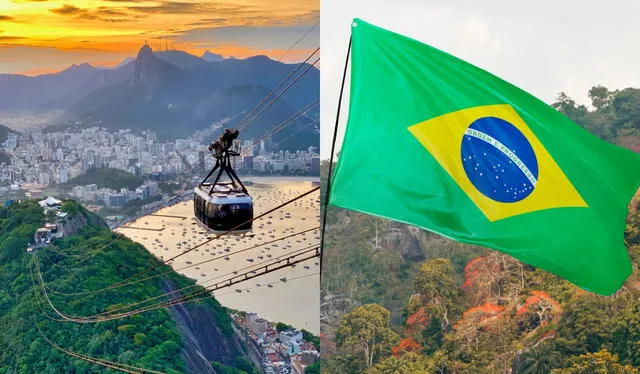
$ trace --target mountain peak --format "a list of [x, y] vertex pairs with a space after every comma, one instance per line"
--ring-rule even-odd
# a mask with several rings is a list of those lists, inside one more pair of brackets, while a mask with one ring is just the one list
[[200, 57], [196, 56], [184, 51], [176, 50], [170, 50], [164, 51], [155, 52], [155, 55], [161, 59], [181, 69], [189, 69], [194, 67], [206, 65], [206, 61]]
[[246, 58], [245, 60], [265, 61], [270, 61], [273, 60], [266, 55], [256, 55]]
[[84, 62], [86, 63], [77, 64], [73, 64], [68, 68], [64, 70], [68, 71], [87, 70], [91, 70], [96, 68], [94, 67], [88, 63]]
[[86, 62], [79, 64], [73, 64], [72, 67], [80, 68], [87, 67], [93, 67], [93, 66]]
[[131, 81], [131, 86], [140, 86], [144, 84], [150, 84], [151, 71], [157, 71], [158, 65], [162, 62], [154, 53], [149, 45], [145, 44], [140, 49], [135, 60], [134, 70]]
[[215, 53], [213, 53], [208, 50], [207, 50], [202, 54], [201, 58], [206, 61], [211, 62], [217, 62], [221, 61], [225, 59], [222, 55]]

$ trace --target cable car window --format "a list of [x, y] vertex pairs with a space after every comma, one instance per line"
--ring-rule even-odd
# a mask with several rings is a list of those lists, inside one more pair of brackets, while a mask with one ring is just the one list
[[209, 203], [207, 206], [207, 210], [206, 215], [209, 217], [216, 217], [217, 210], [218, 210], [216, 205], [212, 203]]

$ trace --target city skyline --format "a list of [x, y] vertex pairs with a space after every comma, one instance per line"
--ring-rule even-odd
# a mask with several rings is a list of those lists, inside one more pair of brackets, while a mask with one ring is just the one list
[[[63, 184], [72, 179], [85, 173], [92, 168], [104, 168], [119, 169], [141, 177], [145, 174], [174, 175], [182, 173], [201, 162], [212, 168], [214, 161], [207, 154], [199, 136], [195, 134], [185, 138], [164, 142], [158, 141], [155, 132], [136, 133], [128, 129], [124, 130], [110, 131], [97, 127], [75, 131], [71, 130], [44, 134], [41, 129], [33, 128], [26, 131], [22, 134], [10, 133], [5, 141], [0, 144], [0, 150], [6, 151], [12, 159], [12, 164], [0, 164], [0, 185], [19, 182], [29, 184], [35, 183], [46, 186], [52, 183]], [[274, 172], [309, 171], [313, 174], [319, 172], [319, 160], [318, 147], [311, 145], [305, 148], [294, 150], [272, 149], [265, 142], [258, 139], [245, 139], [240, 146], [243, 151], [238, 159], [233, 159], [234, 166], [241, 172]]]
[[[0, 0], [0, 73], [14, 73], [36, 75], [61, 71], [74, 64], [88, 63], [94, 66], [113, 67], [136, 54], [137, 50], [146, 43], [153, 47], [172, 48], [199, 56], [208, 50], [226, 57], [244, 58], [256, 55], [263, 55], [286, 62], [295, 62], [303, 59], [319, 44], [319, 30], [317, 26], [319, 11], [317, 2], [305, 0], [273, 3], [262, 0], [248, 0], [241, 3], [220, 1], [120, 0], [91, 0], [72, 6], [69, 1]], [[298, 40], [294, 48], [287, 51]]]

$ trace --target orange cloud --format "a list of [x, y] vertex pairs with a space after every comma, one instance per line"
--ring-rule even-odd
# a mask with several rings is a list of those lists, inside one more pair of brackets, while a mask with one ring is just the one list
[[[299, 35], [299, 29], [292, 29], [289, 36], [279, 32], [280, 39], [276, 42], [261, 35], [269, 43], [261, 46], [261, 41], [247, 45], [240, 45], [232, 40], [216, 40], [214, 36], [204, 36], [197, 40], [180, 40], [182, 36], [192, 31], [204, 28], [225, 27], [285, 27], [305, 25], [311, 26], [319, 18], [319, 0], [284, 0], [276, 2], [267, 0], [88, 0], [81, 2], [66, 0], [13, 0], [0, 3], [0, 73], [21, 71], [32, 72], [60, 69], [62, 61], [87, 62], [95, 64], [99, 61], [120, 61], [126, 57], [134, 55], [145, 41], [153, 45], [158, 38], [169, 38], [176, 48], [197, 55], [208, 49], [224, 55], [242, 58], [258, 54], [264, 54], [272, 58], [278, 58]], [[285, 61], [305, 58], [310, 51], [302, 45], [286, 54]], [[25, 53], [25, 49], [39, 49], [43, 52], [41, 61], [33, 61], [33, 52]], [[20, 58], [30, 59], [28, 67], [20, 66]], [[68, 54], [65, 58], [51, 49]]]

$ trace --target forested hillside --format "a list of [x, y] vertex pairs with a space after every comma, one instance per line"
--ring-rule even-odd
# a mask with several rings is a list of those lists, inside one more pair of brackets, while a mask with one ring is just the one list
[[[54, 241], [52, 245], [33, 254], [26, 253], [27, 244], [44, 221], [43, 211], [36, 201], [26, 201], [7, 208], [0, 208], [0, 339], [0, 373], [86, 373], [111, 372], [105, 368], [68, 355], [56, 349], [46, 341], [45, 337], [63, 349], [101, 359], [167, 373], [182, 373], [189, 372], [185, 354], [190, 351], [179, 326], [167, 309], [160, 309], [125, 318], [97, 323], [77, 323], [65, 321], [49, 306], [39, 281], [37, 260], [45, 287], [53, 305], [63, 313], [78, 316], [94, 315], [163, 294], [168, 284], [178, 289], [196, 283], [173, 272], [167, 266], [157, 269], [157, 273], [169, 271], [167, 275], [99, 293], [83, 295], [77, 293], [97, 290], [120, 281], [159, 262], [140, 245], [108, 230], [99, 218], [74, 202], [65, 202], [63, 210], [70, 214], [66, 220], [85, 224], [75, 234]], [[204, 327], [217, 343], [208, 350], [214, 351], [215, 359], [210, 360], [231, 366], [244, 355], [245, 347], [235, 338], [230, 317], [225, 309], [213, 298], [200, 302], [184, 304], [193, 324], [209, 321], [210, 325]], [[157, 301], [167, 300], [164, 296]]]
[[560, 94], [556, 102], [552, 106], [583, 127], [603, 140], [640, 152], [640, 89], [632, 88], [611, 91], [604, 86], [595, 86], [588, 91], [591, 102], [591, 110], [584, 105], [580, 105], [563, 93]]
[[[412, 373], [556, 373], [560, 374], [613, 373], [639, 373], [640, 357], [640, 191], [630, 203], [625, 240], [635, 270], [619, 292], [609, 297], [600, 296], [581, 290], [570, 283], [545, 271], [531, 267], [497, 251], [458, 243], [410, 226], [334, 207], [329, 207], [323, 265], [322, 290], [323, 373], [407, 374]], [[640, 152], [640, 90], [631, 88], [612, 92], [602, 87], [594, 87], [590, 92], [593, 109], [579, 105], [562, 93], [553, 106], [593, 133], [608, 141]], [[326, 186], [327, 162], [323, 166], [323, 182]]]
[[122, 170], [109, 168], [90, 168], [86, 173], [72, 179], [62, 186], [63, 188], [68, 189], [75, 186], [81, 185], [96, 184], [100, 188], [108, 188], [118, 190], [122, 188], [126, 188], [130, 190], [134, 190], [142, 184], [143, 180], [133, 174], [127, 172]]

